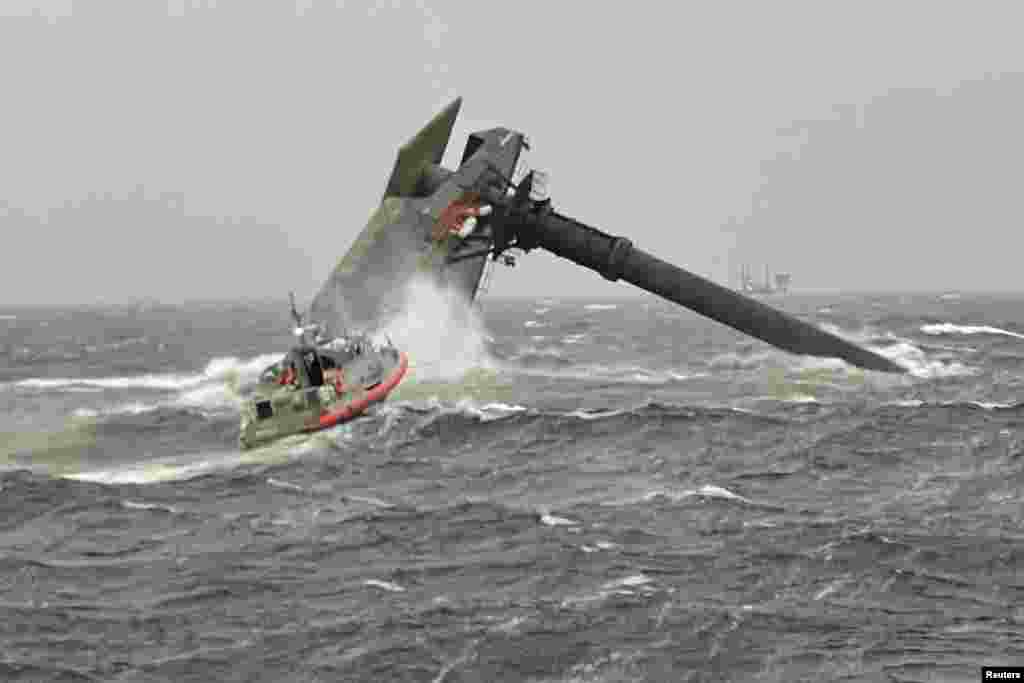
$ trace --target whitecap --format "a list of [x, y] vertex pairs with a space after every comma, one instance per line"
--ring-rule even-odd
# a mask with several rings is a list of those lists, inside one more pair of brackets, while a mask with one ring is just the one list
[[541, 522], [547, 526], [578, 526], [579, 522], [566, 518], [552, 515], [546, 512], [541, 515]]
[[375, 587], [390, 592], [405, 592], [405, 588], [395, 583], [373, 579], [368, 579], [363, 582], [365, 586]]
[[277, 479], [271, 477], [266, 480], [269, 485], [275, 488], [285, 489], [286, 490], [300, 492], [305, 492], [304, 488], [298, 485], [285, 481]]
[[601, 411], [590, 411], [578, 409], [566, 414], [566, 417], [570, 417], [583, 420], [597, 420], [617, 416], [628, 411], [625, 409], [617, 409]]
[[626, 587], [636, 587], [648, 585], [654, 581], [642, 573], [629, 576], [604, 584], [603, 588], [608, 589], [612, 589]]
[[925, 405], [924, 401], [917, 399], [911, 399], [907, 400], [901, 400], [888, 402], [884, 404], [888, 406], [910, 408], [918, 408]]
[[643, 500], [647, 501], [662, 498], [666, 498], [672, 501], [678, 501], [690, 497], [699, 497], [714, 498], [737, 501], [746, 504], [755, 504], [751, 500], [717, 485], [704, 485], [699, 488], [681, 491], [661, 490], [657, 490], [649, 492], [643, 496]]
[[952, 323], [923, 324], [920, 329], [923, 333], [931, 335], [973, 335], [984, 334], [1010, 336], [1017, 338], [1024, 339], [1024, 334], [1022, 334], [996, 327], [983, 325], [960, 325]]
[[146, 510], [158, 510], [177, 514], [178, 510], [174, 507], [165, 505], [127, 500], [121, 502], [122, 506], [127, 509]]
[[159, 404], [140, 402], [130, 402], [101, 408], [78, 408], [73, 411], [73, 416], [84, 418], [96, 418], [102, 416], [133, 415], [138, 415], [158, 410], [161, 406]]
[[462, 399], [455, 404], [454, 409], [445, 411], [449, 413], [454, 412], [486, 422], [501, 419], [517, 413], [521, 413], [528, 410], [525, 406], [495, 402], [488, 403], [481, 405], [472, 399]]
[[929, 379], [977, 375], [981, 370], [970, 367], [958, 361], [944, 362], [940, 360], [929, 359], [923, 350], [916, 346], [907, 342], [900, 343], [881, 349], [874, 350], [908, 369], [910, 375], [920, 379]]
[[341, 497], [342, 501], [345, 502], [351, 501], [388, 509], [397, 507], [397, 505], [377, 498], [367, 496], [349, 495], [346, 494]]
[[253, 378], [267, 366], [280, 360], [283, 354], [264, 354], [247, 360], [241, 360], [235, 357], [218, 357], [211, 360], [201, 373], [187, 374], [178, 373], [148, 374], [129, 376], [70, 378], [31, 378], [14, 382], [15, 387], [35, 389], [61, 389], [73, 387], [90, 387], [104, 389], [146, 389], [168, 391], [191, 389], [212, 381], [222, 381], [234, 377]]
[[701, 496], [722, 498], [735, 500], [747, 503], [753, 503], [749, 499], [730, 491], [726, 488], [715, 485], [703, 485], [693, 493]]

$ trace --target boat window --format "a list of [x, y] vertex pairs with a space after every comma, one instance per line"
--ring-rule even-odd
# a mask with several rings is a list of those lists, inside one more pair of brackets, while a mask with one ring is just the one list
[[257, 417], [259, 420], [267, 419], [273, 416], [273, 409], [270, 400], [263, 400], [265, 401], [260, 401], [255, 404]]
[[313, 387], [318, 387], [324, 384], [323, 369], [317, 354], [310, 352], [306, 354], [306, 367], [309, 378], [309, 384]]
[[319, 390], [314, 388], [306, 391], [306, 404], [307, 408], [316, 410], [320, 408], [321, 403], [320, 401]]
[[275, 363], [264, 370], [261, 374], [261, 381], [268, 382], [275, 380], [283, 370], [282, 363]]

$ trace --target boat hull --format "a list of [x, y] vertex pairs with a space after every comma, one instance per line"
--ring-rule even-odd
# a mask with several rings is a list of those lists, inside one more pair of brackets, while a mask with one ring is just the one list
[[357, 418], [374, 404], [385, 400], [404, 378], [408, 369], [408, 359], [405, 353], [399, 352], [394, 363], [371, 376], [364, 376], [356, 383], [342, 387], [340, 393], [337, 385], [325, 381], [324, 385], [302, 389], [277, 388], [269, 394], [264, 393], [246, 401], [243, 406], [238, 445], [243, 449], [253, 448], [287, 436], [329, 428]]

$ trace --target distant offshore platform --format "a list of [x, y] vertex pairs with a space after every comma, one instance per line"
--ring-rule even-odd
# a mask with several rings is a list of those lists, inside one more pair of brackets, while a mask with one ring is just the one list
[[755, 282], [750, 266], [741, 266], [739, 278], [740, 282], [739, 291], [746, 294], [755, 295], [779, 295], [788, 293], [791, 282], [791, 274], [783, 272], [776, 272], [773, 277], [767, 265], [764, 268], [764, 278], [762, 282]]

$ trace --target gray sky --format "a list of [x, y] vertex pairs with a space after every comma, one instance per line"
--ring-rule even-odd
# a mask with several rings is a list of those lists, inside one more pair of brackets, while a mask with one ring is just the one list
[[[383, 191], [398, 146], [456, 94], [466, 98], [448, 158], [454, 164], [469, 131], [499, 125], [522, 129], [534, 143], [529, 162], [549, 172], [555, 207], [691, 270], [725, 282], [742, 260], [791, 270], [798, 289], [1022, 289], [1020, 192], [1024, 115], [1024, 43], [1018, 39], [1024, 12], [1011, 2], [519, 2], [515, 3], [202, 0], [104, 0], [49, 2], [6, 0], [0, 6], [0, 88], [4, 89], [0, 142], [0, 234], [8, 257], [0, 273], [0, 303], [115, 301], [130, 298], [280, 296], [290, 288], [307, 301], [364, 224]], [[514, 269], [497, 271], [492, 294], [624, 294], [633, 290], [536, 251]]]

